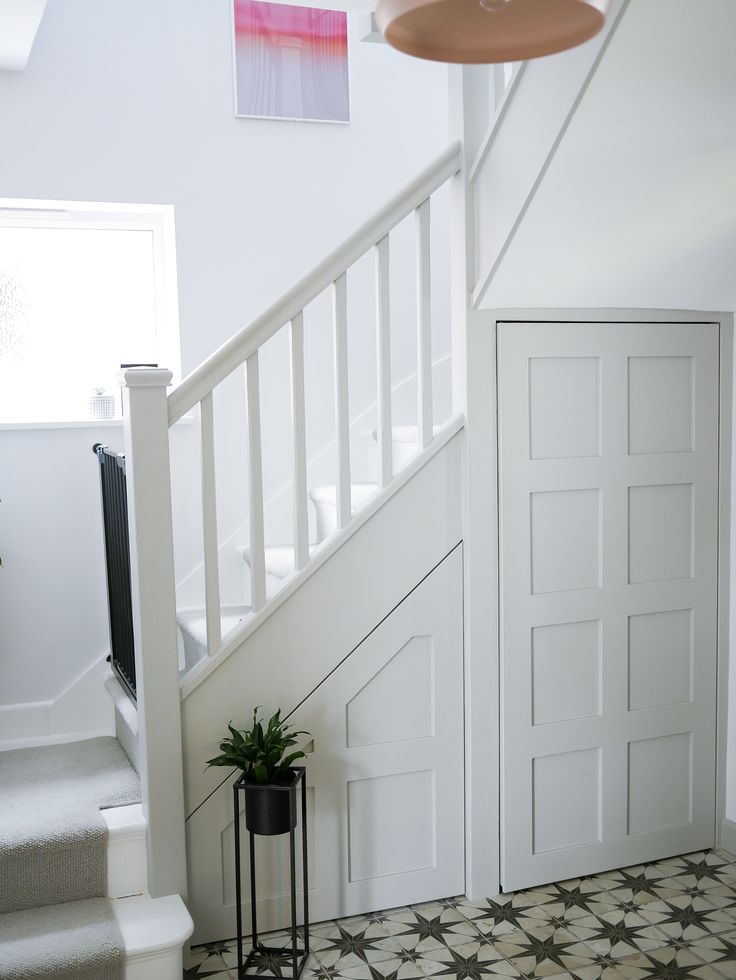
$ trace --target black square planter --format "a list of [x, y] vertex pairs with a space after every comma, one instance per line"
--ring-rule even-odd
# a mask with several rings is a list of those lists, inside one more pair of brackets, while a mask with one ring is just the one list
[[[233, 785], [235, 847], [237, 942], [237, 977], [242, 978], [259, 975], [247, 971], [262, 954], [291, 955], [291, 973], [287, 975], [287, 980], [298, 980], [309, 954], [308, 879], [306, 800], [306, 775], [304, 767], [291, 767], [291, 780], [285, 783], [261, 785], [248, 783], [242, 775]], [[291, 947], [275, 948], [260, 943], [258, 937], [255, 856], [255, 836], [275, 836], [289, 833], [290, 855], [291, 931]], [[243, 956], [242, 896], [240, 839], [240, 792], [245, 794], [245, 824], [249, 835], [252, 944], [247, 956]], [[298, 946], [296, 911], [296, 857], [297, 789], [301, 782], [302, 868], [304, 900], [304, 948]]]

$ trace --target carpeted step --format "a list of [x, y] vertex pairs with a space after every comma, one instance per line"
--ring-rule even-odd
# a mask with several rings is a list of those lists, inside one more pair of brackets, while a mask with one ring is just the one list
[[106, 827], [100, 808], [138, 802], [140, 798], [138, 778], [114, 737], [102, 737], [56, 745], [11, 750], [0, 754], [0, 914], [102, 897], [106, 894]]
[[92, 899], [0, 915], [0, 980], [120, 980], [123, 974], [123, 940], [108, 899]]

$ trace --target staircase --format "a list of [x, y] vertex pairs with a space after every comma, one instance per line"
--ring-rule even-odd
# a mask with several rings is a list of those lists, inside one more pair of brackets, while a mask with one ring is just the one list
[[147, 893], [146, 866], [146, 826], [140, 802], [139, 779], [114, 737], [103, 737], [53, 745], [14, 749], [0, 753], [0, 782], [3, 788], [3, 806], [0, 827], [0, 976], [5, 980], [155, 980], [180, 980], [182, 967], [182, 948], [191, 933], [192, 922], [178, 895], [153, 900]]

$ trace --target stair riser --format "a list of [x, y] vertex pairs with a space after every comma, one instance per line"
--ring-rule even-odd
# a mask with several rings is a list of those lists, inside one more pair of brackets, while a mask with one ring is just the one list
[[181, 980], [183, 973], [183, 956], [181, 947], [150, 954], [143, 954], [130, 958], [126, 956], [124, 972], [124, 980]]
[[107, 855], [107, 897], [113, 899], [145, 894], [147, 890], [147, 854], [146, 827], [141, 804], [131, 806], [111, 808], [101, 812], [108, 828]]

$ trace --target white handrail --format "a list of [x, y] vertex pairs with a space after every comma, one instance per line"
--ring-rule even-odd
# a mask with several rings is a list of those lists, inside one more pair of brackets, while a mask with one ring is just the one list
[[224, 344], [187, 377], [168, 395], [168, 417], [170, 427], [190, 410], [322, 292], [434, 192], [450, 177], [459, 171], [462, 165], [461, 144], [454, 143], [375, 215], [277, 301]]

